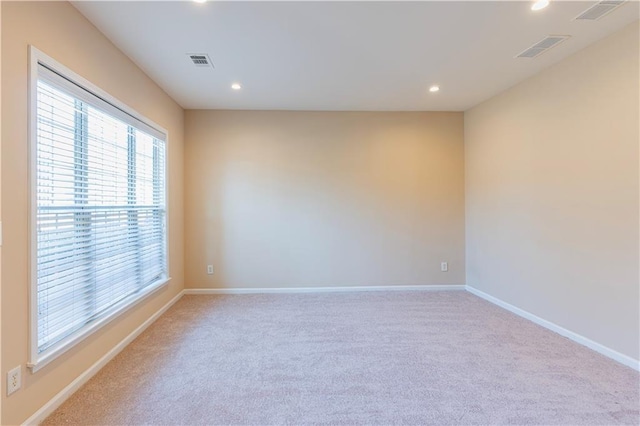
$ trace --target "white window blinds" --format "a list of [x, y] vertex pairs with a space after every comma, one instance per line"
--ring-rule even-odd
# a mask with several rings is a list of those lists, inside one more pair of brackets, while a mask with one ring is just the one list
[[37, 314], [36, 337], [36, 358], [65, 344], [82, 334], [86, 329], [128, 303], [151, 287], [167, 280], [165, 181], [165, 137], [162, 133], [39, 63], [36, 91], [35, 190], [35, 244], [36, 278], [35, 293]]

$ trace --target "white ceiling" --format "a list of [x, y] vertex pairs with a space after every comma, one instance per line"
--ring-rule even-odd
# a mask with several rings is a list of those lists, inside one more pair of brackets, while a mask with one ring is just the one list
[[[639, 18], [639, 3], [632, 0], [598, 21], [572, 21], [574, 17], [597, 2], [553, 2], [545, 9], [536, 13], [530, 10], [531, 1], [469, 2], [244, 2], [141, 1], [109, 2], [81, 1], [73, 5], [185, 109], [223, 109], [460, 111], [472, 107]], [[514, 59], [516, 55], [549, 34], [572, 35], [570, 39], [535, 59]], [[195, 68], [186, 53], [208, 53], [216, 69]], [[427, 90], [433, 84], [439, 84], [442, 90], [434, 95]], [[242, 83], [243, 89], [235, 92], [229, 86], [234, 82]]]

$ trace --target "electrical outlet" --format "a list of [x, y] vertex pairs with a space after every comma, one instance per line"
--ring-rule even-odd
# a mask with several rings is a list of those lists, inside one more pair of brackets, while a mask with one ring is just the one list
[[208, 265], [207, 268], [207, 273], [208, 275], [212, 275], [214, 273], [214, 269], [213, 265]]
[[448, 262], [441, 262], [441, 271], [443, 272], [447, 272], [448, 270]]
[[7, 373], [7, 397], [20, 389], [21, 385], [21, 365], [11, 370]]

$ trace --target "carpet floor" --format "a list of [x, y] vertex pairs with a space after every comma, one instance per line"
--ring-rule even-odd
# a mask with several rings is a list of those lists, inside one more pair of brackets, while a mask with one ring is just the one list
[[640, 424], [639, 373], [463, 291], [445, 292], [381, 292], [213, 296], [185, 296], [44, 421], [44, 425], [73, 424], [137, 425], [146, 424], [184, 425], [354, 424], [635, 424]]

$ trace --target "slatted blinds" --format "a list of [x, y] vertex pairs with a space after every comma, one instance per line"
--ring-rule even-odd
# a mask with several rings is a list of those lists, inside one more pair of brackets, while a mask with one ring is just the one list
[[37, 295], [37, 353], [41, 354], [80, 334], [93, 323], [110, 314], [115, 308], [132, 300], [146, 289], [167, 279], [167, 260], [165, 226], [165, 135], [43, 65], [39, 63], [36, 102], [36, 136], [35, 158]]

